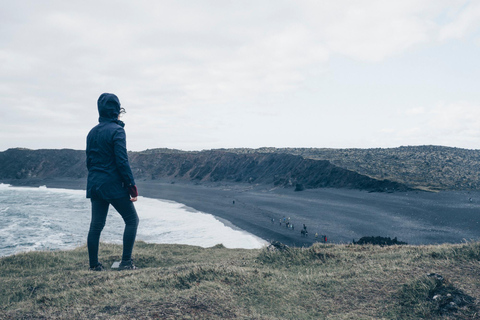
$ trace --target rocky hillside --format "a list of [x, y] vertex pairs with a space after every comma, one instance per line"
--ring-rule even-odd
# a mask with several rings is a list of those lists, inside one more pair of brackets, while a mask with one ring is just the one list
[[209, 151], [182, 153], [131, 153], [130, 158], [135, 176], [153, 179], [166, 177], [202, 181], [226, 181], [252, 183], [272, 184], [278, 186], [293, 186], [298, 190], [305, 188], [331, 187], [338, 188], [351, 188], [375, 191], [396, 190], [408, 190], [406, 186], [392, 181], [375, 179], [357, 173], [334, 165], [325, 160], [306, 159], [301, 156], [286, 154], [265, 154], [261, 153], [241, 154], [216, 150], [218, 151]]
[[[290, 186], [298, 190], [305, 188], [331, 187], [338, 188], [351, 188], [375, 191], [408, 190], [409, 188], [403, 184], [383, 179], [375, 179], [335, 165], [329, 161], [304, 158], [303, 156], [284, 153], [233, 152], [218, 150], [195, 152], [188, 152], [173, 150], [160, 149], [129, 153], [130, 163], [136, 179], [156, 179], [163, 178], [213, 182], [222, 181], [269, 184], [279, 186]], [[6, 180], [17, 179], [76, 178], [86, 177], [85, 160], [85, 155], [84, 151], [64, 149], [60, 150], [44, 150], [10, 149], [4, 152], [0, 152], [0, 179]]]
[[34, 150], [17, 148], [15, 149], [9, 149], [0, 153], [0, 179], [43, 179], [51, 177], [54, 178], [79, 178], [86, 177], [87, 172], [85, 166], [85, 152], [76, 150], [66, 149], [56, 150], [58, 149], [50, 149]]
[[412, 187], [433, 190], [480, 190], [480, 150], [474, 150], [437, 146], [406, 146], [408, 147], [391, 148], [357, 149], [298, 148], [229, 149], [224, 151], [235, 152], [240, 154], [259, 153], [270, 153], [279, 154], [284, 153], [302, 156], [309, 159], [326, 160], [337, 166], [377, 179], [386, 179], [408, 185]]
[[[353, 188], [373, 190], [416, 188], [432, 190], [480, 190], [480, 150], [472, 150], [435, 146], [417, 146], [411, 147], [363, 149], [275, 148], [247, 149], [224, 149], [195, 152], [167, 149], [155, 149], [129, 153], [132, 169], [137, 179], [157, 179], [161, 178], [182, 179], [198, 181], [219, 181], [246, 182], [310, 188], [326, 187]], [[72, 150], [44, 150], [11, 149], [0, 153], [0, 179], [23, 179], [34, 178], [43, 179], [48, 177], [65, 178], [81, 178], [86, 176], [84, 151]]]

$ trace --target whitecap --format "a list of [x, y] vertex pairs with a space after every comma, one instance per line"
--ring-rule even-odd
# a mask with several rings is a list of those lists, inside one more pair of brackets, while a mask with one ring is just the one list
[[[6, 207], [0, 208], [0, 219], [6, 223], [0, 229], [2, 233], [2, 240], [0, 244], [0, 256], [23, 251], [45, 249], [64, 249], [85, 243], [90, 221], [90, 202], [85, 196], [85, 190], [75, 190], [43, 187], [38, 188], [22, 187], [14, 187], [0, 183], [0, 203]], [[136, 239], [152, 243], [172, 243], [194, 245], [205, 247], [210, 247], [220, 243], [229, 248], [262, 248], [267, 242], [247, 232], [233, 227], [227, 222], [221, 221], [210, 214], [201, 212], [177, 202], [141, 197], [135, 204], [140, 221]], [[102, 233], [101, 241], [121, 244], [124, 225], [123, 221], [119, 214], [111, 207], [105, 228]]]

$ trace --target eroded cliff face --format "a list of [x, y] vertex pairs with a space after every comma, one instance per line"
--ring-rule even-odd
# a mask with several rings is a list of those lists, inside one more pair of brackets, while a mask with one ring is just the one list
[[289, 186], [296, 187], [298, 191], [303, 188], [318, 188], [323, 187], [363, 189], [375, 191], [396, 190], [408, 190], [407, 186], [391, 181], [374, 179], [336, 166], [325, 160], [317, 160], [305, 159], [299, 156], [284, 154], [237, 154], [218, 150], [189, 153], [163, 153], [153, 154], [131, 153], [130, 160], [135, 176], [152, 179], [163, 178], [182, 179], [198, 181], [227, 181], [236, 182], [270, 184], [278, 186]]
[[57, 178], [85, 178], [87, 173], [85, 165], [85, 152], [76, 150], [66, 149], [44, 149], [40, 150], [18, 149], [9, 149], [0, 153], [0, 179], [34, 179]]
[[239, 154], [248, 153], [267, 153], [299, 155], [305, 158], [316, 160], [326, 160], [339, 167], [353, 171], [366, 176], [393, 181], [406, 184], [410, 186], [427, 190], [480, 190], [480, 150], [474, 150], [441, 146], [424, 145], [426, 146], [404, 146], [396, 148], [378, 148], [362, 149], [356, 148], [344, 149], [322, 148], [274, 148], [266, 147], [257, 149], [239, 148], [222, 150]]
[[[203, 182], [217, 182], [221, 181], [263, 184], [290, 187], [295, 187], [297, 191], [306, 188], [315, 188], [326, 187], [359, 189], [373, 191], [401, 191], [410, 189], [405, 185], [387, 180], [378, 180], [334, 165], [326, 160], [319, 160], [307, 159], [297, 155], [264, 153], [240, 154], [218, 150], [195, 152], [174, 152], [165, 150], [156, 152], [129, 152], [129, 158], [132, 170], [136, 179], [178, 179]], [[11, 149], [0, 153], [0, 179], [86, 178], [85, 155], [84, 151], [64, 149], [60, 150], [44, 150]]]

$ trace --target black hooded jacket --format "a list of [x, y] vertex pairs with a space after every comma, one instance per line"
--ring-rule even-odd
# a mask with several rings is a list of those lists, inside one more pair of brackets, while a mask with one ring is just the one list
[[117, 118], [120, 113], [120, 103], [118, 98], [114, 94], [104, 93], [99, 98], [97, 103], [99, 114], [99, 124], [92, 128], [87, 137], [86, 158], [86, 162], [88, 171], [87, 192], [87, 198], [97, 197], [102, 198], [107, 200], [120, 198], [129, 196], [128, 187], [136, 185], [135, 183], [128, 159], [126, 147], [126, 135], [124, 129], [124, 123]]

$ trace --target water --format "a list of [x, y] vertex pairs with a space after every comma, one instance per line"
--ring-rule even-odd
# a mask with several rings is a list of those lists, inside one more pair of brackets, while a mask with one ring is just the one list
[[[5, 256], [21, 252], [36, 250], [53, 250], [74, 248], [85, 244], [90, 222], [90, 200], [85, 198], [85, 190], [76, 190], [58, 189], [42, 187], [36, 188], [14, 187], [0, 183], [0, 256]], [[149, 243], [169, 243], [195, 245], [205, 247], [210, 247], [220, 243], [229, 248], [260, 248], [265, 245], [265, 241], [242, 230], [236, 229], [221, 222], [212, 215], [200, 212], [176, 202], [140, 197], [135, 204], [140, 221], [137, 234], [137, 240], [142, 240]], [[124, 222], [120, 216], [111, 205], [106, 224], [101, 236], [101, 241], [121, 244]]]

